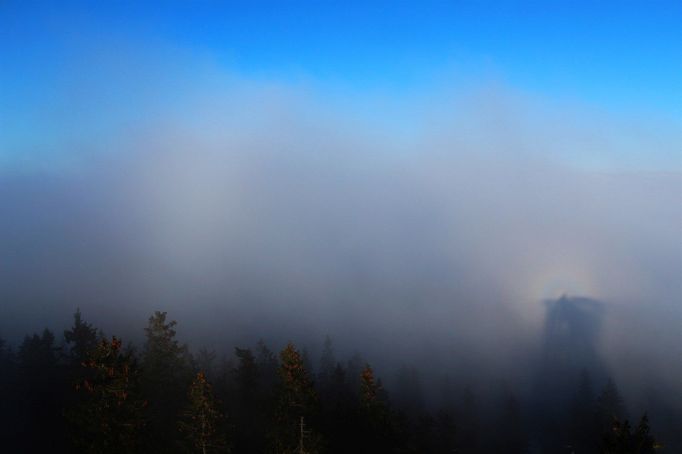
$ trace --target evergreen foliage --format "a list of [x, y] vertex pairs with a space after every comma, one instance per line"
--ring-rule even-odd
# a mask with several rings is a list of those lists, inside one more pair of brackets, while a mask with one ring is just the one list
[[302, 354], [295, 347], [292, 343], [288, 343], [286, 347], [280, 352], [280, 366], [279, 371], [280, 381], [275, 419], [274, 450], [277, 454], [292, 454], [303, 451], [309, 454], [315, 453], [319, 449], [320, 441], [311, 424], [317, 411], [317, 395], [310, 377], [309, 371], [305, 368]]
[[[433, 373], [410, 365], [400, 370], [391, 389], [391, 399], [375, 370], [357, 353], [348, 361], [338, 361], [330, 338], [325, 338], [315, 382], [302, 354], [291, 342], [276, 356], [261, 339], [255, 348], [237, 348], [216, 363], [216, 353], [202, 348], [194, 358], [176, 336], [175, 325], [164, 312], [154, 312], [145, 331], [146, 339], [139, 355], [132, 347], [124, 348], [119, 338], [105, 338], [76, 311], [72, 327], [64, 331], [64, 349], [49, 329], [26, 337], [15, 351], [0, 338], [0, 411], [3, 453], [171, 453], [175, 452], [269, 454], [359, 454], [522, 453], [539, 452], [589, 454], [643, 454], [680, 452], [675, 433], [682, 419], [673, 407], [656, 402], [650, 405], [656, 424], [653, 438], [646, 415], [633, 429], [625, 418], [625, 405], [614, 380], [607, 381], [598, 396], [594, 394], [591, 375], [586, 371], [564, 381], [572, 386], [563, 399], [566, 405], [553, 410], [551, 426], [536, 422], [547, 414], [531, 406], [528, 393], [518, 386], [477, 386], [477, 394], [463, 381], [446, 380], [439, 399], [431, 392]], [[671, 429], [661, 435], [661, 420]], [[657, 442], [659, 435], [667, 446]]]
[[89, 377], [76, 385], [76, 389], [86, 395], [77, 408], [68, 415], [75, 429], [75, 445], [81, 452], [98, 454], [133, 453], [138, 447], [140, 432], [144, 424], [144, 408], [146, 404], [139, 396], [138, 382], [139, 372], [130, 352], [123, 353], [121, 341], [114, 336], [111, 341], [102, 339], [90, 353], [83, 365], [90, 373]]
[[223, 416], [215, 399], [211, 386], [203, 372], [199, 372], [191, 384], [188, 393], [188, 405], [182, 414], [179, 424], [179, 429], [184, 438], [186, 452], [203, 454], [216, 453], [230, 453], [224, 431], [226, 426]]
[[180, 412], [186, 405], [186, 390], [191, 382], [192, 374], [188, 349], [176, 339], [175, 321], [167, 321], [167, 312], [156, 311], [149, 319], [148, 325], [145, 329], [146, 339], [142, 356], [142, 369], [141, 382], [142, 390], [149, 402], [149, 409], [150, 421], [146, 432], [146, 446], [150, 449], [158, 449], [168, 453], [177, 452], [179, 448], [178, 439], [168, 435], [176, 432], [177, 419]]
[[70, 330], [64, 330], [64, 342], [69, 346], [67, 355], [69, 360], [72, 364], [77, 366], [87, 359], [90, 352], [96, 348], [100, 336], [96, 329], [89, 323], [83, 321], [80, 309], [77, 309], [74, 315], [74, 323]]
[[610, 430], [603, 435], [602, 449], [601, 454], [654, 454], [656, 450], [662, 447], [654, 438], [650, 433], [650, 429], [647, 415], [645, 414], [635, 429], [631, 430], [629, 422], [626, 420], [622, 422], [615, 418], [613, 418]]

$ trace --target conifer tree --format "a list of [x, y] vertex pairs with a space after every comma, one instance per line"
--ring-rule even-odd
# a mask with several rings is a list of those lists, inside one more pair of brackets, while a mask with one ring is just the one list
[[602, 431], [611, 426], [613, 420], [621, 420], [625, 419], [625, 408], [619, 391], [615, 383], [612, 379], [608, 379], [606, 384], [601, 393], [597, 399], [597, 419]]
[[206, 376], [209, 380], [213, 381], [215, 378], [215, 365], [216, 353], [214, 350], [203, 347], [193, 357], [193, 365], [196, 370], [203, 371]]
[[332, 342], [330, 337], [326, 336], [319, 364], [318, 377], [318, 382], [321, 393], [326, 396], [328, 394], [331, 381], [336, 363]]
[[264, 391], [267, 395], [273, 391], [279, 380], [278, 372], [279, 364], [277, 357], [267, 346], [261, 338], [257, 345], [257, 356], [256, 361], [258, 369], [260, 373], [261, 383]]
[[[24, 421], [13, 421], [18, 427], [23, 426], [23, 433], [19, 435], [24, 442], [21, 450], [27, 452], [43, 452], [47, 450], [59, 449], [66, 440], [64, 422], [61, 416], [65, 395], [60, 389], [68, 389], [68, 382], [62, 366], [59, 362], [60, 350], [55, 344], [55, 336], [50, 330], [44, 329], [41, 335], [26, 336], [18, 351], [18, 380], [21, 394], [20, 398], [24, 403], [26, 409]], [[28, 435], [37, 432], [42, 433], [41, 437], [34, 437]]]
[[17, 392], [19, 386], [18, 382], [16, 358], [14, 353], [11, 348], [4, 339], [0, 338], [0, 439], [4, 441], [3, 445], [7, 450], [11, 451], [12, 449], [19, 450], [17, 423], [17, 414], [23, 403], [21, 397]]
[[360, 396], [361, 398], [362, 406], [366, 411], [370, 413], [383, 408], [382, 402], [378, 399], [379, 388], [375, 380], [373, 371], [369, 364], [366, 365], [361, 374]]
[[176, 340], [175, 321], [167, 321], [167, 313], [156, 311], [149, 319], [148, 325], [145, 329], [146, 339], [143, 352], [141, 383], [143, 393], [149, 401], [149, 421], [148, 428], [145, 432], [147, 436], [147, 448], [165, 452], [177, 452], [177, 441], [170, 435], [176, 433], [177, 419], [181, 410], [186, 404], [186, 390], [191, 382], [192, 376], [187, 348]]
[[260, 448], [263, 440], [265, 419], [263, 415], [263, 405], [264, 397], [261, 393], [259, 370], [254, 356], [250, 349], [235, 348], [235, 355], [238, 361], [238, 366], [233, 370], [235, 389], [236, 393], [233, 400], [237, 422], [235, 441], [235, 449], [240, 452], [253, 452]]
[[235, 354], [238, 360], [238, 366], [234, 371], [236, 384], [239, 394], [249, 400], [253, 400], [258, 393], [259, 383], [258, 377], [259, 373], [254, 356], [250, 349], [235, 348]]
[[74, 314], [74, 323], [70, 330], [64, 330], [64, 337], [65, 343], [69, 346], [68, 357], [71, 364], [77, 366], [87, 359], [89, 352], [97, 346], [99, 337], [97, 330], [93, 326], [82, 319], [80, 308], [77, 308]]
[[359, 352], [355, 352], [351, 358], [347, 361], [346, 368], [346, 375], [350, 391], [356, 399], [359, 397], [361, 375], [366, 363], [366, 362]]
[[304, 366], [302, 355], [296, 349], [292, 343], [288, 343], [280, 354], [280, 367], [279, 371], [280, 379], [278, 403], [275, 418], [274, 448], [277, 454], [291, 454], [303, 451], [309, 454], [316, 452], [320, 442], [319, 437], [313, 431], [313, 418], [316, 412], [317, 396], [312, 384], [309, 373]]
[[622, 422], [614, 417], [610, 427], [603, 435], [601, 454], [654, 454], [657, 449], [661, 447], [650, 433], [648, 418], [646, 414], [641, 418], [637, 427], [632, 432], [629, 422], [626, 420]]
[[338, 453], [343, 454], [356, 451], [358, 445], [356, 437], [349, 436], [358, 433], [358, 419], [359, 402], [349, 388], [345, 368], [338, 362], [333, 370], [329, 380], [326, 394], [321, 394], [322, 420], [322, 426], [330, 453]]
[[138, 396], [138, 371], [130, 352], [122, 353], [121, 341], [114, 337], [111, 341], [104, 339], [90, 352], [83, 366], [91, 372], [90, 377], [77, 384], [77, 390], [86, 396], [75, 410], [68, 414], [68, 418], [76, 428], [74, 441], [77, 448], [83, 453], [108, 454], [134, 453], [138, 445], [138, 436], [143, 424], [143, 411], [146, 404]]
[[188, 393], [188, 404], [179, 423], [179, 429], [184, 437], [186, 452], [205, 454], [221, 452], [225, 453], [229, 452], [225, 435], [225, 422], [214, 396], [211, 386], [203, 372], [199, 372], [191, 384]]
[[364, 452], [377, 452], [388, 447], [391, 441], [389, 413], [386, 402], [382, 399], [383, 389], [379, 381], [375, 379], [374, 373], [370, 365], [366, 364], [360, 376], [360, 403], [363, 443]]

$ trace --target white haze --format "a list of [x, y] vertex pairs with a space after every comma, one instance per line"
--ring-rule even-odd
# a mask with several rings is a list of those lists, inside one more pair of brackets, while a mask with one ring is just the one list
[[[401, 103], [374, 98], [348, 106], [337, 92], [328, 103], [320, 91], [296, 87], [236, 83], [223, 90], [201, 89], [134, 125], [119, 128], [102, 141], [86, 140], [59, 171], [5, 171], [0, 177], [0, 335], [14, 339], [30, 330], [66, 326], [75, 307], [108, 332], [138, 338], [146, 318], [153, 310], [166, 310], [180, 322], [180, 334], [196, 344], [254, 343], [258, 338], [319, 340], [328, 333], [345, 349], [360, 349], [377, 362], [387, 353], [407, 357], [429, 352], [445, 362], [458, 358], [511, 371], [525, 364], [518, 352], [536, 345], [545, 312], [541, 300], [566, 294], [591, 297], [608, 303], [603, 349], [617, 371], [636, 361], [671, 387], [682, 379], [682, 176], [679, 165], [668, 171], [644, 168], [660, 156], [679, 164], [680, 128], [647, 128], [574, 106], [535, 99], [496, 84], [479, 86], [467, 93], [448, 91]], [[627, 370], [633, 384], [638, 374]]]

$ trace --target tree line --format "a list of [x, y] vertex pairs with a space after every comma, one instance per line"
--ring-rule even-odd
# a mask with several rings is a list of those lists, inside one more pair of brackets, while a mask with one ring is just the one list
[[327, 338], [315, 368], [306, 352], [290, 342], [276, 354], [262, 340], [253, 348], [234, 348], [234, 356], [218, 359], [216, 352], [205, 349], [193, 352], [176, 338], [176, 322], [169, 319], [166, 312], [156, 312], [148, 319], [144, 343], [139, 350], [115, 336], [108, 337], [85, 320], [77, 309], [72, 326], [64, 331], [61, 343], [50, 330], [26, 336], [16, 350], [0, 339], [1, 450], [5, 452], [142, 453], [299, 453], [507, 453], [546, 452], [622, 454], [657, 452], [662, 446], [652, 434], [646, 414], [631, 423], [626, 418], [623, 402], [614, 380], [607, 381], [599, 393], [595, 393], [588, 373], [584, 371], [569, 408], [561, 409], [561, 419], [554, 427], [542, 426], [542, 410], [533, 417], [532, 406], [520, 401], [517, 394], [507, 389], [488, 410], [469, 386], [456, 398], [444, 395], [436, 406], [426, 405], [420, 396], [417, 369], [403, 368], [396, 386], [390, 394], [371, 366], [358, 355], [344, 361], [337, 359], [331, 339]]

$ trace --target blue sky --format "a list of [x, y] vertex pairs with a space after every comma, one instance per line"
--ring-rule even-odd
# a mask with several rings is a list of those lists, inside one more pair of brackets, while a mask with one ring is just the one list
[[[135, 111], [126, 107], [132, 85], [157, 92], [157, 100], [175, 96], [194, 69], [192, 62], [207, 61], [242, 79], [314, 85], [328, 91], [363, 95], [367, 93], [399, 98], [428, 90], [444, 81], [469, 84], [481, 79], [492, 79], [547, 99], [577, 101], [609, 111], [648, 118], [660, 118], [679, 129], [682, 120], [682, 3], [678, 1], [628, 2], [276, 2], [38, 2], [10, 1], [0, 4], [0, 119], [3, 131], [0, 138], [0, 165], [14, 154], [39, 153], [73, 132], [73, 124], [82, 125], [82, 135], [95, 138], [108, 123], [135, 122]], [[95, 87], [107, 106], [98, 111], [97, 102], [85, 107], [70, 99]], [[122, 55], [121, 67], [102, 65], [96, 55]], [[46, 116], [46, 107], [57, 106], [54, 117]], [[70, 128], [62, 122], [64, 116], [73, 117]]]

